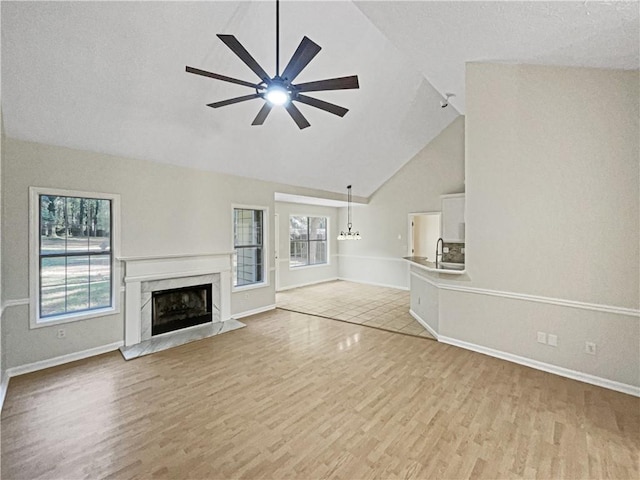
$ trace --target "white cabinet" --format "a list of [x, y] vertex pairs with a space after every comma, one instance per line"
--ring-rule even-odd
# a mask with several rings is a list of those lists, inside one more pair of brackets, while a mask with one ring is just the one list
[[465, 193], [441, 196], [442, 208], [442, 237], [445, 242], [465, 242]]

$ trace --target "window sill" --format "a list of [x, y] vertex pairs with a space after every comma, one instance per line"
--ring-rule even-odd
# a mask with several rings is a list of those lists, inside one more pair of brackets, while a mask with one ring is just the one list
[[69, 314], [46, 318], [39, 318], [30, 322], [30, 329], [40, 328], [76, 322], [91, 319], [107, 316], [118, 314], [120, 313], [120, 309], [116, 307], [109, 307], [111, 308], [98, 309], [90, 311], [75, 313], [77, 314]]
[[289, 265], [289, 269], [290, 271], [307, 269], [314, 268], [323, 267], [327, 267], [331, 265], [328, 261], [327, 263], [316, 264], [308, 265], [293, 266]]
[[232, 293], [241, 292], [243, 291], [256, 289], [268, 287], [269, 286], [269, 282], [264, 281], [266, 282], [263, 282], [252, 284], [240, 286], [232, 286]]

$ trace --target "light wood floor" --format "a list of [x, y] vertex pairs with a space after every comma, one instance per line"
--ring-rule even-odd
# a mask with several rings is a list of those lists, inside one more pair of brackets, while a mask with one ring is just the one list
[[371, 327], [434, 339], [425, 328], [412, 317], [409, 312], [410, 304], [410, 292], [402, 290], [338, 280], [284, 291], [276, 293], [277, 307], [298, 312], [321, 316], [347, 322], [365, 325]]
[[11, 379], [2, 417], [2, 479], [157, 478], [294, 478], [298, 479], [445, 478], [596, 478], [637, 479], [640, 442], [640, 399], [570, 380], [429, 340], [311, 316], [277, 310], [246, 319], [249, 327], [127, 362], [116, 352]]

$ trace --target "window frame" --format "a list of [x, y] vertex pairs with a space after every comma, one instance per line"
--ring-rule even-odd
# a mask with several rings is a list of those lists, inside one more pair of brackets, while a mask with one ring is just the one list
[[[289, 258], [288, 262], [289, 270], [296, 270], [331, 266], [330, 243], [330, 225], [331, 217], [327, 215], [309, 214], [295, 214], [293, 213], [289, 215], [289, 221], [287, 231], [288, 232]], [[290, 233], [291, 217], [303, 217], [307, 218], [307, 227], [308, 225], [308, 219], [312, 217], [315, 218], [324, 218], [326, 221], [326, 262], [322, 263], [309, 264], [293, 266], [291, 264], [291, 259], [290, 252], [291, 244]], [[308, 247], [311, 240], [307, 239], [307, 245]], [[308, 261], [308, 254], [307, 259]]]
[[[120, 313], [121, 280], [119, 255], [120, 251], [120, 196], [116, 194], [70, 190], [44, 187], [29, 187], [29, 323], [30, 329], [46, 327], [106, 316]], [[58, 196], [107, 200], [111, 201], [111, 306], [107, 307], [68, 313], [53, 316], [41, 317], [40, 312], [41, 295], [40, 286], [40, 195]]]
[[[231, 279], [231, 292], [237, 292], [267, 287], [270, 285], [269, 250], [269, 225], [271, 220], [269, 216], [269, 207], [265, 206], [238, 204], [232, 204], [231, 209], [231, 250], [232, 254]], [[262, 211], [263, 218], [262, 223], [262, 281], [245, 285], [235, 285], [236, 281], [237, 273], [234, 269], [234, 265], [237, 265], [237, 254], [235, 244], [235, 228], [234, 211], [237, 209], [250, 210], [258, 210]]]

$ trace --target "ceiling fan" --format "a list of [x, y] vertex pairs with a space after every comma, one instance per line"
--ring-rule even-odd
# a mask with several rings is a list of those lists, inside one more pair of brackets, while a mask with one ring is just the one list
[[270, 77], [251, 55], [233, 35], [221, 34], [216, 35], [261, 79], [259, 83], [254, 83], [187, 66], [186, 72], [248, 87], [255, 89], [255, 93], [208, 104], [209, 107], [217, 108], [258, 98], [265, 101], [251, 125], [262, 125], [274, 106], [283, 106], [301, 130], [311, 126], [293, 102], [303, 103], [342, 117], [348, 112], [346, 108], [315, 98], [303, 94], [302, 92], [322, 91], [360, 88], [357, 75], [322, 80], [296, 84], [292, 83], [300, 73], [319, 52], [322, 48], [305, 36], [302, 40], [281, 75], [280, 73], [279, 56], [279, 0], [276, 0], [276, 76]]

